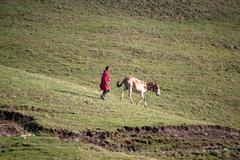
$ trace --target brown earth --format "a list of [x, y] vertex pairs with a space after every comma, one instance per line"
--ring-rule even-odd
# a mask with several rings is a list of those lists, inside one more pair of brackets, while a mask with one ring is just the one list
[[0, 137], [3, 136], [19, 136], [28, 134], [28, 132], [26, 131], [16, 123], [3, 121], [1, 122], [0, 123]]
[[[113, 151], [129, 153], [136, 153], [154, 157], [159, 156], [181, 157], [198, 156], [214, 156], [215, 158], [236, 159], [240, 156], [240, 130], [216, 125], [192, 125], [170, 126], [154, 126], [132, 127], [125, 126], [114, 131], [85, 130], [78, 133], [74, 133], [66, 130], [59, 130], [46, 128], [36, 123], [33, 117], [24, 115], [18, 112], [6, 111], [0, 110], [0, 120], [2, 120], [0, 124], [0, 136], [20, 135], [25, 134], [28, 132], [47, 132], [58, 136], [65, 141], [74, 141], [94, 144], [94, 145]], [[20, 124], [22, 127], [18, 126], [16, 123]]]
[[89, 130], [76, 134], [69, 132], [65, 131], [59, 132], [59, 137], [65, 141], [72, 140], [77, 141], [81, 141], [94, 144], [107, 149], [114, 151], [130, 152], [134, 152], [151, 155], [163, 155], [170, 156], [177, 155], [182, 156], [188, 154], [195, 154], [217, 152], [217, 156], [221, 157], [224, 152], [229, 152], [233, 158], [240, 156], [240, 130], [214, 125], [208, 125], [204, 126], [200, 125], [185, 125], [181, 126], [158, 126], [150, 127], [152, 126], [134, 127], [124, 127], [112, 132], [93, 131]]
[[53, 133], [57, 132], [56, 129], [50, 129], [40, 125], [35, 121], [34, 117], [22, 114], [23, 113], [11, 111], [5, 110], [0, 110], [0, 124], [11, 123], [19, 124], [23, 129], [29, 132], [40, 132]]

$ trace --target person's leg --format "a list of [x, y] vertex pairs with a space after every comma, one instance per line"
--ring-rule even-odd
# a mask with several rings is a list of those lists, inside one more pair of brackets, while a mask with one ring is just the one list
[[106, 96], [109, 92], [109, 90], [105, 90], [103, 93], [103, 97], [107, 97]]
[[101, 96], [102, 99], [105, 99], [106, 96], [109, 91], [110, 90], [104, 90]]
[[103, 96], [105, 91], [103, 91], [101, 96], [100, 96], [102, 100], [105, 100], [104, 96]]

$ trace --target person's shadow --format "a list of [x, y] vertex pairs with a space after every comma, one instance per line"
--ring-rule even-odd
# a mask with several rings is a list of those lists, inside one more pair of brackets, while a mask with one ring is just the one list
[[98, 95], [94, 96], [85, 94], [77, 93], [76, 92], [63, 90], [55, 89], [55, 91], [67, 94], [69, 94], [77, 96], [81, 96], [94, 99], [100, 99], [100, 97]]

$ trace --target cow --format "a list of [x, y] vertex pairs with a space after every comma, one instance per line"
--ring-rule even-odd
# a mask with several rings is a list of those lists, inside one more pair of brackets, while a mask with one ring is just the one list
[[151, 91], [155, 93], [156, 93], [157, 96], [159, 96], [161, 95], [160, 90], [160, 88], [158, 84], [157, 83], [147, 82], [138, 79], [134, 77], [127, 77], [122, 80], [121, 84], [119, 80], [117, 82], [117, 87], [121, 87], [124, 83], [124, 88], [123, 88], [120, 100], [122, 100], [124, 95], [124, 93], [127, 89], [129, 93], [130, 102], [133, 104], [132, 96], [132, 92], [133, 90], [141, 93], [141, 97], [142, 99], [136, 104], [141, 104], [144, 100], [144, 106], [147, 107], [148, 107], [145, 99], [145, 94], [146, 96], [147, 91]]

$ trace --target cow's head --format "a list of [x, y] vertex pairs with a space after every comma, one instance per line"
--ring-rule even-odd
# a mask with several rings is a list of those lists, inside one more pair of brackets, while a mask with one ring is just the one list
[[158, 83], [155, 83], [154, 85], [153, 83], [152, 90], [155, 94], [156, 93], [157, 96], [160, 96], [161, 95], [160, 86], [159, 87]]

